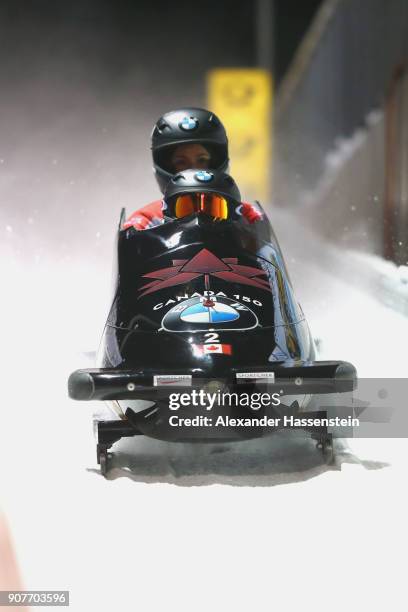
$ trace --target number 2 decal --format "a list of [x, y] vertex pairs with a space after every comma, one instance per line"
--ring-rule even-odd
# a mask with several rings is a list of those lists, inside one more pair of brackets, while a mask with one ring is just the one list
[[204, 334], [206, 338], [204, 342], [205, 343], [210, 343], [219, 342], [219, 334], [214, 332], [209, 332]]

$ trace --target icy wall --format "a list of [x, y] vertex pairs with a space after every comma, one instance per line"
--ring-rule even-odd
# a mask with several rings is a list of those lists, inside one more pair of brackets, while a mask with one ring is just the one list
[[375, 254], [382, 255], [383, 249], [383, 216], [385, 175], [384, 119], [382, 112], [372, 112], [367, 118], [365, 126], [356, 130], [352, 137], [336, 139], [335, 147], [325, 156], [323, 173], [313, 189], [305, 191], [300, 197], [302, 213], [313, 226], [329, 241], [344, 247]]
[[[333, 152], [344, 155], [351, 142], [356, 155], [359, 147], [355, 140], [361, 140], [360, 129], [367, 129], [367, 117], [382, 107], [395, 70], [407, 56], [408, 34], [408, 3], [404, 0], [327, 0], [323, 5], [298, 51], [290, 70], [278, 92], [276, 109], [275, 178], [275, 200], [286, 207], [302, 203], [304, 193], [315, 190], [327, 170], [328, 155]], [[359, 156], [367, 155], [366, 161], [356, 161], [355, 167], [363, 171], [360, 179], [370, 186], [370, 193], [362, 193], [361, 186], [352, 180], [355, 190], [348, 192], [349, 199], [380, 197], [379, 188], [380, 177], [375, 176], [381, 163], [381, 127], [373, 128], [370, 124], [366, 148], [360, 149]], [[369, 150], [371, 137], [376, 148], [374, 154]], [[330, 216], [336, 207], [330, 205]], [[346, 142], [345, 148], [338, 143]]]

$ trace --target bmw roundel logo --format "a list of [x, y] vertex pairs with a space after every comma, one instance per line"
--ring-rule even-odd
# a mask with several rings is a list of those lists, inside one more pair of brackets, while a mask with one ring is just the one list
[[186, 131], [190, 131], [194, 130], [198, 127], [199, 123], [197, 119], [194, 117], [189, 116], [185, 116], [179, 124], [179, 126], [182, 130]]
[[214, 328], [218, 331], [239, 331], [253, 329], [259, 324], [257, 316], [246, 306], [236, 301], [229, 298], [220, 296], [211, 300], [211, 305], [207, 305], [204, 297], [195, 297], [178, 304], [172, 308], [166, 313], [161, 322], [161, 326], [165, 331], [172, 332], [190, 332], [207, 331]]
[[198, 172], [194, 175], [196, 179], [197, 180], [201, 182], [210, 182], [214, 177], [213, 173], [206, 171], [203, 170]]

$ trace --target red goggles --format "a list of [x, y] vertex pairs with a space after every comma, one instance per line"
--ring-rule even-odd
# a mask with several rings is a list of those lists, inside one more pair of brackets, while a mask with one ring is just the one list
[[191, 194], [183, 194], [177, 197], [174, 202], [172, 207], [176, 218], [182, 218], [197, 213], [202, 213], [217, 219], [223, 220], [228, 219], [229, 209], [227, 200], [221, 195], [210, 193], [195, 193]]

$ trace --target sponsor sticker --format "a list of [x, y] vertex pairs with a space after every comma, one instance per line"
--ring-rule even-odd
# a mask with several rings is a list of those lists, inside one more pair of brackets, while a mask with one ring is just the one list
[[174, 375], [154, 375], [154, 386], [192, 386], [192, 375], [176, 374]]
[[268, 380], [268, 382], [274, 382], [275, 378], [275, 372], [242, 372], [236, 373], [236, 377], [238, 381], [261, 380]]

